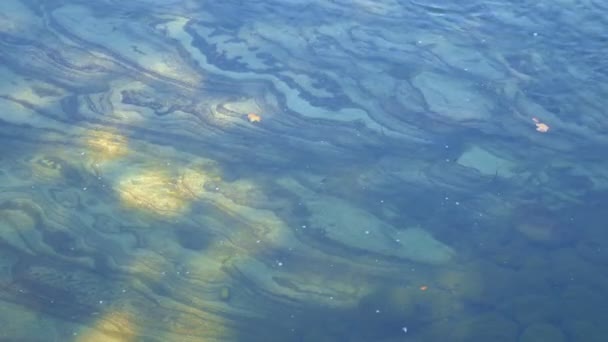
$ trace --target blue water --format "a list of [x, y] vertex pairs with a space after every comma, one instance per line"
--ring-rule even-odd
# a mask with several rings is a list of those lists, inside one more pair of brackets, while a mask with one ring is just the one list
[[608, 6], [599, 1], [321, 1], [198, 1], [190, 0], [78, 1], [4, 0], [0, 7], [0, 341], [539, 341], [605, 341], [608, 279], [607, 219], [608, 183], [606, 99], [608, 79]]

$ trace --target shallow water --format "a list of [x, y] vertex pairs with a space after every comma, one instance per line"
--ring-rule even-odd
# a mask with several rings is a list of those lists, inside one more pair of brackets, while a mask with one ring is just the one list
[[78, 1], [4, 0], [0, 6], [0, 340], [13, 341], [604, 341], [608, 314], [608, 233], [605, 229], [608, 179], [606, 100], [608, 75], [606, 38], [608, 7], [599, 1], [375, 1], [198, 1], [190, 0]]

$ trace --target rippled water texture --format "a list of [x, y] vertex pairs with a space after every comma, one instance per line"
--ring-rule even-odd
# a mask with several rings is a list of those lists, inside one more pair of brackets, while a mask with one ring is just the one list
[[604, 341], [608, 316], [608, 239], [607, 222], [608, 180], [606, 96], [608, 92], [608, 8], [601, 0], [522, 1], [260, 0], [256, 1], [150, 0], [2, 0], [0, 8], [0, 339], [10, 341], [436, 341]]

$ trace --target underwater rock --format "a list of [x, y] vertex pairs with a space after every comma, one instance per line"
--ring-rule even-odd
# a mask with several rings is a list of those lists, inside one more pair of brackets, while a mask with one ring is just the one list
[[527, 326], [518, 341], [521, 342], [536, 342], [541, 341], [562, 342], [567, 340], [566, 335], [560, 329], [553, 325], [548, 323], [537, 323]]
[[398, 287], [382, 288], [377, 290], [362, 298], [361, 299], [358, 305], [358, 309], [362, 314], [366, 314], [370, 312], [374, 312], [380, 306], [384, 315], [396, 319], [402, 319], [406, 317], [414, 315], [416, 311], [416, 306], [422, 302], [419, 297], [417, 297], [419, 290], [413, 287], [407, 288], [402, 286]]
[[571, 339], [571, 341], [600, 342], [604, 342], [606, 337], [608, 334], [608, 328], [604, 321], [600, 322], [591, 322], [587, 320], [579, 319], [574, 319], [572, 320], [566, 320], [563, 325], [565, 330], [567, 334]]
[[577, 253], [583, 258], [593, 263], [600, 265], [608, 265], [608, 248], [605, 248], [605, 243], [601, 242], [606, 240], [594, 240], [586, 239], [578, 242], [576, 246]]
[[305, 203], [311, 212], [310, 224], [313, 228], [317, 227], [324, 229], [325, 237], [348, 248], [356, 249], [390, 257], [396, 257], [431, 264], [441, 264], [449, 261], [456, 254], [450, 247], [437, 240], [426, 230], [416, 227], [399, 230], [378, 218], [372, 214], [340, 199], [328, 196], [319, 196]]
[[421, 72], [414, 77], [412, 81], [415, 87], [419, 89], [429, 104], [431, 110], [440, 116], [442, 120], [452, 121], [465, 123], [485, 120], [490, 116], [491, 103], [474, 90], [475, 86], [470, 82], [460, 79], [447, 77], [443, 74], [430, 72]]
[[424, 331], [422, 336], [421, 341], [445, 341], [447, 335], [449, 341], [517, 341], [518, 329], [517, 324], [500, 314], [492, 312], [478, 315], [447, 320], [439, 320], [431, 324], [429, 328]]
[[447, 291], [454, 296], [474, 302], [483, 297], [484, 283], [481, 270], [476, 270], [464, 268], [461, 270], [444, 270], [438, 274], [436, 282], [438, 286]]
[[340, 247], [355, 252], [363, 252], [389, 258], [397, 258], [431, 264], [441, 264], [449, 262], [455, 255], [455, 250], [438, 240], [429, 232], [419, 227], [404, 227], [400, 229], [382, 220], [371, 212], [343, 199], [328, 195], [320, 195], [293, 179], [283, 179], [279, 182], [286, 188], [299, 195], [303, 206], [310, 212], [308, 220], [310, 229], [322, 232], [317, 238], [317, 243]]
[[473, 168], [483, 175], [488, 176], [493, 176], [498, 175], [502, 177], [510, 177], [514, 174], [512, 170], [515, 166], [515, 164], [505, 159], [499, 157], [478, 146], [473, 146], [463, 152], [461, 156], [457, 158], [457, 163], [466, 167]]
[[29, 341], [40, 340], [40, 337], [43, 336], [50, 341], [59, 340], [61, 335], [58, 331], [57, 325], [52, 321], [40, 319], [40, 314], [37, 310], [3, 300], [0, 303], [0, 320], [5, 324], [2, 329], [2, 335], [9, 337], [5, 341]]
[[557, 239], [554, 232], [554, 226], [547, 221], [538, 220], [534, 220], [529, 222], [523, 222], [517, 225], [516, 228], [521, 234], [530, 240], [535, 242], [548, 243], [554, 243]]
[[526, 238], [531, 241], [548, 246], [558, 246], [566, 242], [571, 242], [574, 236], [574, 231], [568, 228], [556, 213], [546, 209], [541, 206], [524, 206], [514, 210], [514, 217], [516, 221], [514, 228]]
[[517, 231], [519, 232], [530, 241], [553, 247], [559, 246], [569, 241], [569, 237], [573, 235], [565, 231], [565, 229], [552, 222], [541, 219], [531, 219], [530, 221], [521, 223], [516, 226]]
[[[549, 295], [529, 294], [512, 299], [500, 306], [499, 309], [504, 312], [509, 312], [516, 322], [522, 325], [530, 325], [536, 322], [551, 321], [560, 319], [560, 306], [558, 302], [556, 302], [555, 298]], [[530, 274], [530, 278], [534, 275]]]
[[185, 226], [175, 228], [175, 233], [177, 241], [181, 247], [191, 250], [196, 251], [201, 251], [212, 244], [213, 238], [212, 234], [207, 230], [203, 227], [188, 226], [184, 225]]
[[225, 286], [220, 289], [220, 293], [219, 296], [222, 301], [229, 301], [231, 297], [231, 291], [229, 287]]

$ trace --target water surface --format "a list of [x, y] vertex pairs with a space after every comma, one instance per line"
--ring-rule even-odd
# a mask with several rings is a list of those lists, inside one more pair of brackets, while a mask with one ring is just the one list
[[606, 99], [608, 88], [607, 6], [599, 1], [334, 1], [55, 0], [4, 0], [0, 6], [0, 339], [13, 341], [604, 341], [608, 314], [608, 233], [605, 229], [608, 182]]

